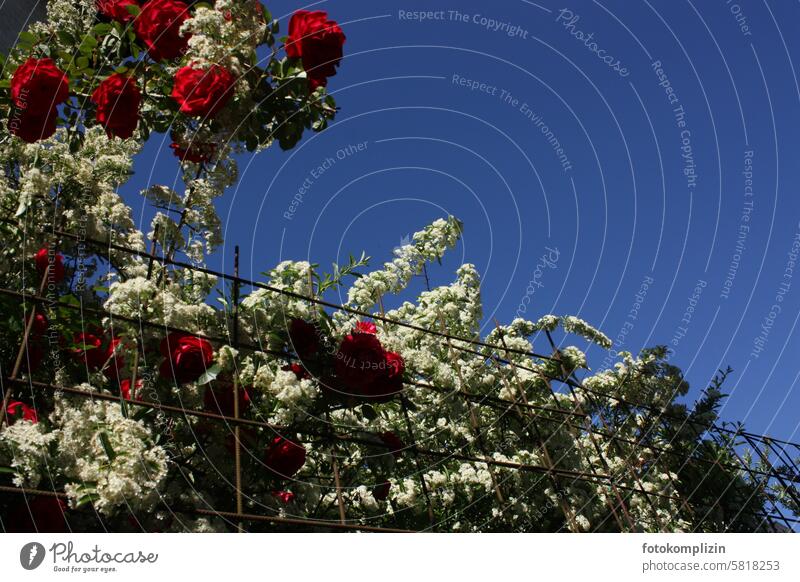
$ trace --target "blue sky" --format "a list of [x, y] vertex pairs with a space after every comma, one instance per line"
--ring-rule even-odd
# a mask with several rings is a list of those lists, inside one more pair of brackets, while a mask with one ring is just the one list
[[[637, 352], [641, 347], [663, 343], [675, 350], [671, 361], [683, 368], [696, 396], [720, 367], [733, 366], [722, 418], [745, 421], [750, 430], [798, 440], [800, 396], [797, 323], [800, 316], [800, 267], [794, 264], [800, 230], [797, 130], [800, 115], [798, 3], [669, 0], [537, 2], [522, 1], [441, 3], [428, 1], [315, 3], [341, 24], [347, 36], [346, 59], [329, 85], [342, 109], [335, 123], [324, 133], [309, 135], [288, 155], [277, 148], [241, 160], [242, 181], [217, 205], [225, 224], [226, 246], [212, 260], [212, 266], [232, 270], [232, 245], [242, 245], [242, 275], [255, 276], [283, 259], [309, 259], [324, 266], [365, 249], [379, 265], [409, 235], [434, 219], [452, 213], [465, 222], [465, 240], [431, 274], [434, 285], [448, 282], [461, 262], [474, 262], [482, 273], [485, 315], [507, 322], [519, 313], [533, 320], [546, 313], [579, 315], [616, 340], [615, 348]], [[155, 135], [137, 161], [137, 174], [122, 192], [138, 210], [142, 205], [137, 192], [149, 183], [172, 183], [177, 165], [166, 143]], [[288, 17], [301, 3], [274, 0], [268, 5], [285, 30]], [[313, 182], [289, 219], [285, 214], [306, 178]], [[589, 364], [601, 367], [607, 354], [593, 347]], [[415, 18], [415, 11], [431, 12], [424, 21]], [[139, 217], [149, 224], [150, 210]]]

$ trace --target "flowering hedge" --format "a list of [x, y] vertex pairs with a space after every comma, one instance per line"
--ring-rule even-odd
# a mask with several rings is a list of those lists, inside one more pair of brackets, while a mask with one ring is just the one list
[[[198, 515], [199, 510], [235, 511], [237, 456], [245, 514], [347, 521], [359, 525], [464, 531], [617, 531], [759, 529], [768, 492], [737, 469], [729, 449], [708, 437], [696, 424], [713, 422], [721, 392], [714, 385], [692, 411], [674, 401], [689, 388], [661, 347], [635, 357], [624, 352], [613, 369], [588, 372], [585, 345], [612, 346], [607, 337], [578, 318], [547, 316], [535, 322], [517, 319], [481, 337], [480, 276], [472, 264], [460, 266], [451, 284], [432, 289], [384, 314], [382, 297], [404, 292], [414, 277], [458, 242], [464, 226], [451, 216], [423, 228], [386, 263], [368, 273], [365, 255], [327, 275], [306, 261], [282, 261], [245, 298], [227, 292], [220, 308], [208, 301], [221, 282], [200, 267], [222, 240], [213, 202], [236, 180], [235, 152], [296, 144], [306, 129], [321, 131], [337, 110], [325, 87], [342, 60], [345, 34], [325, 12], [298, 11], [289, 20], [288, 37], [278, 38], [278, 24], [257, 0], [182, 2], [178, 0], [49, 0], [47, 22], [33, 25], [4, 62], [0, 106], [6, 121], [0, 139], [2, 230], [3, 318], [0, 322], [0, 357], [6, 401], [0, 439], [0, 480], [6, 485], [63, 492], [65, 497], [2, 495], [0, 513], [5, 530], [220, 531], [235, 530], [237, 519]], [[170, 132], [186, 189], [154, 185], [142, 193], [159, 211], [146, 234], [135, 228], [130, 209], [116, 192], [132, 173], [132, 159], [152, 132]], [[585, 347], [565, 346], [549, 357], [532, 356], [533, 341], [560, 328]], [[338, 310], [326, 307], [315, 299], [345, 288], [349, 303]], [[247, 529], [283, 527], [248, 520]], [[20, 303], [20, 292], [48, 300]], [[167, 260], [148, 260], [150, 251]]]

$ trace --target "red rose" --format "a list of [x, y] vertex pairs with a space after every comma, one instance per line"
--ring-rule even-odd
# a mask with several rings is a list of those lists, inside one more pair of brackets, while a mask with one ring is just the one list
[[170, 146], [173, 150], [174, 155], [182, 161], [197, 163], [207, 163], [211, 161], [216, 151], [216, 144], [194, 143], [185, 147], [174, 141]]
[[373, 322], [358, 322], [354, 330], [355, 333], [361, 333], [376, 334], [377, 332], [376, 324]]
[[137, 378], [134, 389], [132, 394], [131, 391], [131, 379], [124, 379], [120, 381], [120, 390], [122, 397], [126, 400], [131, 400], [132, 398], [135, 400], [139, 400], [139, 396], [141, 391], [143, 387], [143, 381]]
[[45, 352], [43, 336], [47, 332], [48, 324], [46, 317], [40, 313], [34, 315], [34, 319], [22, 363], [23, 369], [31, 373], [35, 373], [45, 356]]
[[383, 375], [385, 366], [385, 352], [378, 338], [374, 335], [363, 333], [354, 333], [346, 336], [342, 341], [336, 356], [335, 368], [338, 379], [344, 384], [345, 390], [351, 394], [362, 395], [367, 393], [370, 386]]
[[173, 332], [163, 339], [160, 345], [160, 352], [166, 358], [160, 368], [160, 375], [166, 379], [173, 379], [180, 384], [194, 381], [204, 374], [213, 362], [214, 355], [212, 346], [207, 340], [179, 332]]
[[7, 413], [9, 417], [20, 418], [34, 423], [38, 423], [38, 415], [35, 409], [20, 401], [13, 401], [15, 402], [10, 402], [7, 408]]
[[67, 505], [65, 501], [59, 498], [51, 496], [39, 496], [27, 498], [20, 496], [18, 501], [10, 511], [7, 516], [3, 516], [3, 522], [8, 533], [66, 533], [68, 529], [64, 514], [67, 509]]
[[171, 96], [178, 104], [182, 113], [190, 116], [213, 117], [225, 106], [232, 95], [235, 80], [232, 74], [223, 67], [217, 65], [213, 65], [206, 70], [187, 66], [180, 68], [175, 76], [174, 84]]
[[336, 74], [336, 68], [343, 56], [343, 46], [346, 38], [341, 29], [335, 21], [328, 20], [326, 12], [299, 10], [293, 14], [290, 20], [288, 37], [286, 43], [286, 53], [289, 58], [300, 58], [308, 77], [312, 90], [327, 84], [327, 78]]
[[89, 371], [96, 371], [103, 367], [108, 358], [108, 353], [101, 348], [103, 342], [101, 338], [91, 333], [86, 332], [82, 332], [75, 335], [73, 339], [73, 343], [81, 347], [71, 349], [73, 356], [78, 362], [82, 363], [87, 367]]
[[134, 21], [134, 28], [138, 37], [146, 47], [151, 58], [156, 61], [174, 59], [181, 55], [185, 50], [191, 35], [181, 36], [180, 29], [184, 21], [189, 18], [188, 7], [185, 3], [178, 0], [151, 0], [143, 6], [140, 14]]
[[389, 400], [394, 395], [403, 390], [403, 377], [405, 366], [403, 358], [398, 354], [394, 352], [386, 352], [384, 361], [381, 370], [382, 374], [367, 388], [367, 395], [378, 402]]
[[36, 313], [34, 316], [34, 320], [32, 325], [31, 330], [35, 337], [39, 337], [43, 336], [46, 332], [48, 328], [48, 323], [47, 319], [44, 315], [40, 313]]
[[379, 437], [383, 443], [387, 446], [388, 451], [397, 457], [405, 448], [405, 445], [398, 436], [390, 431], [379, 434]]
[[110, 379], [116, 379], [119, 375], [120, 372], [125, 365], [125, 359], [118, 347], [122, 341], [120, 338], [113, 338], [104, 352], [105, 359], [108, 363], [104, 370], [105, 375]]
[[374, 498], [379, 501], [385, 501], [388, 497], [391, 486], [390, 482], [387, 480], [375, 486], [372, 492]]
[[[44, 275], [45, 271], [50, 263], [50, 255], [47, 247], [43, 247], [35, 255], [34, 260], [37, 271], [40, 277]], [[64, 274], [63, 256], [59, 253], [55, 253], [53, 257], [53, 261], [49, 276], [57, 283], [63, 280]]]
[[291, 347], [301, 359], [307, 359], [314, 356], [318, 352], [320, 345], [320, 339], [315, 326], [301, 319], [293, 318], [289, 325], [289, 342]]
[[[206, 411], [224, 416], [234, 417], [234, 408], [233, 389], [232, 385], [224, 385], [213, 389], [210, 384], [206, 389], [204, 396], [204, 406]], [[248, 409], [251, 402], [249, 395], [246, 389], [240, 387], [238, 391], [239, 408], [240, 416]]]
[[96, 119], [106, 130], [109, 137], [119, 137], [125, 139], [132, 137], [139, 120], [139, 109], [141, 101], [141, 93], [135, 81], [125, 74], [116, 73], [103, 80], [91, 95], [91, 100], [97, 105]]
[[306, 449], [301, 445], [277, 435], [266, 449], [265, 456], [265, 466], [275, 477], [282, 478], [290, 478], [299, 471], [305, 462], [306, 456]]
[[96, 7], [99, 13], [111, 19], [120, 21], [121, 22], [127, 22], [133, 18], [133, 15], [127, 9], [128, 6], [139, 6], [137, 0], [96, 0]]
[[[48, 58], [37, 59], [30, 57], [21, 65], [17, 68], [12, 77], [10, 86], [12, 100], [17, 108], [42, 120], [53, 114], [56, 106], [66, 101], [69, 96], [69, 81], [64, 72], [57, 67], [52, 59]], [[43, 122], [42, 127], [46, 126]]]
[[284, 504], [288, 504], [292, 502], [295, 498], [295, 494], [291, 492], [287, 491], [272, 491], [271, 494], [274, 497], [278, 499]]
[[33, 143], [50, 137], [55, 133], [58, 114], [55, 108], [41, 114], [29, 112], [16, 107], [7, 123], [8, 131], [28, 143]]

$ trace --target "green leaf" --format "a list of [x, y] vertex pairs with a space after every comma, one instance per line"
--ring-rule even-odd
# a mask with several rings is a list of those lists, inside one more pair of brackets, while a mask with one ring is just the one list
[[16, 474], [16, 471], [10, 467], [0, 466], [0, 474]]
[[107, 23], [100, 23], [96, 25], [92, 28], [93, 34], [99, 36], [104, 35], [110, 32], [113, 28], [111, 24]]
[[207, 384], [216, 379], [216, 378], [222, 370], [219, 365], [215, 363], [214, 365], [207, 369], [205, 373], [197, 380], [197, 384], [201, 386]]
[[89, 503], [92, 503], [100, 499], [100, 495], [94, 493], [83, 496], [77, 500], [76, 504], [76, 508], [78, 508]]
[[36, 35], [28, 31], [24, 31], [19, 33], [19, 41], [32, 45], [37, 43], [39, 39]]
[[99, 434], [99, 438], [105, 452], [110, 461], [113, 461], [117, 456], [105, 431], [101, 431]]

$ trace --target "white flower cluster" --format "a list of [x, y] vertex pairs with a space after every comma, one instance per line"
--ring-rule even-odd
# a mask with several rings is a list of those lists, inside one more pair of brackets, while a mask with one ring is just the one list
[[72, 502], [77, 503], [89, 498], [100, 512], [110, 515], [123, 506], [141, 509], [152, 507], [159, 498], [159, 488], [167, 475], [168, 455], [163, 448], [153, 443], [151, 433], [143, 423], [124, 417], [118, 403], [84, 401], [80, 406], [74, 407], [60, 400], [53, 415], [60, 468], [71, 482], [65, 489]]
[[185, 273], [193, 278], [185, 284], [178, 282], [172, 282], [158, 286], [155, 278], [148, 279], [142, 276], [112, 283], [109, 292], [109, 297], [105, 303], [105, 309], [112, 315], [134, 318], [200, 333], [204, 333], [217, 328], [220, 317], [219, 312], [206, 303], [201, 302], [198, 297], [207, 293], [214, 283], [214, 279], [197, 272]]
[[15, 471], [13, 481], [16, 486], [34, 488], [38, 486], [42, 478], [46, 474], [50, 455], [49, 449], [55, 435], [45, 431], [41, 423], [36, 423], [26, 420], [18, 420], [9, 426], [5, 426], [0, 433], [0, 463], [6, 464]]
[[[266, 30], [261, 4], [256, 0], [217, 0], [213, 7], [197, 6], [192, 17], [182, 25], [182, 33], [186, 35], [191, 34], [187, 55], [191, 61], [223, 65], [237, 77], [246, 72], [246, 66], [254, 62], [256, 48], [262, 43]], [[243, 62], [240, 55], [244, 55], [251, 63]]]
[[347, 294], [349, 303], [360, 310], [370, 310], [382, 296], [389, 293], [398, 293], [407, 287], [413, 276], [420, 273], [425, 263], [441, 257], [447, 249], [453, 247], [460, 238], [463, 228], [462, 224], [452, 216], [447, 219], [438, 219], [422, 231], [415, 234], [411, 244], [404, 245], [395, 251], [396, 257], [393, 261], [385, 263], [384, 268], [357, 279]]

